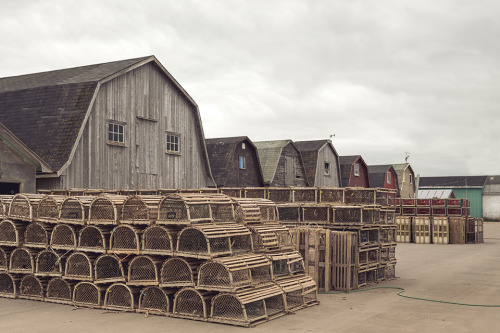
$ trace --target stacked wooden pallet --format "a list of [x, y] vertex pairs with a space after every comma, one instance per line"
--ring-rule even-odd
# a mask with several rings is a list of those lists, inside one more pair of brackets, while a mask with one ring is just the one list
[[113, 310], [143, 312], [175, 317], [245, 326], [251, 326], [317, 303], [316, 283], [305, 274], [302, 257], [294, 249], [289, 230], [276, 222], [276, 206], [268, 200], [234, 200], [222, 194], [209, 192], [187, 191], [160, 196], [150, 193], [126, 196], [121, 193], [103, 195], [94, 191], [80, 191], [76, 196], [44, 195], [17, 195], [13, 197], [0, 197], [0, 296], [29, 299]]

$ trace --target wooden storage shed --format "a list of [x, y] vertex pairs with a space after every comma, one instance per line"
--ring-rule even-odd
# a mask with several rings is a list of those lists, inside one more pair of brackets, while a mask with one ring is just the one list
[[258, 154], [256, 147], [248, 137], [245, 136], [241, 137], [219, 138], [207, 139], [206, 142], [210, 164], [214, 179], [218, 187], [260, 187], [264, 186], [264, 180]]
[[312, 141], [296, 141], [295, 144], [301, 153], [310, 186], [335, 187], [341, 187], [339, 157], [331, 141], [332, 140], [314, 140]]
[[373, 165], [368, 167], [369, 176], [370, 182], [370, 186], [374, 188], [379, 188], [398, 189], [398, 181], [397, 174], [392, 165]]
[[296, 145], [290, 140], [277, 140], [275, 141], [265, 141], [253, 142], [257, 148], [264, 178], [265, 185], [274, 187], [309, 186], [301, 154]]
[[409, 163], [404, 163], [400, 164], [391, 164], [396, 172], [399, 186], [399, 194], [401, 198], [414, 198], [416, 190], [415, 175], [414, 171]]
[[364, 162], [363, 158], [359, 155], [355, 155], [351, 156], [340, 156], [339, 161], [341, 173], [341, 177], [342, 187], [363, 187], [367, 188], [370, 187], [370, 182], [367, 164]]
[[104, 189], [199, 188], [215, 185], [211, 173], [198, 106], [192, 98], [154, 56], [139, 58], [13, 77], [0, 78], [0, 121], [7, 128], [50, 167], [37, 175], [37, 189], [99, 188]]

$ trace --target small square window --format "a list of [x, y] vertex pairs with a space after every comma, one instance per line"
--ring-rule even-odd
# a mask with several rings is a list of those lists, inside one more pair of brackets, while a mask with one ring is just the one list
[[330, 175], [330, 163], [325, 162], [324, 165], [324, 175]]
[[244, 142], [241, 144], [241, 147], [244, 151], [246, 148], [246, 146]]
[[387, 173], [387, 178], [386, 176], [387, 180], [387, 184], [391, 184], [391, 174], [389, 170]]
[[239, 156], [239, 168], [241, 169], [245, 169], [245, 157], [243, 156]]
[[170, 153], [179, 153], [180, 151], [180, 139], [179, 141], [180, 135], [171, 133], [167, 133], [166, 136], [166, 151]]
[[124, 125], [120, 124], [113, 123], [109, 123], [108, 126], [108, 141], [115, 143], [124, 143]]
[[354, 176], [358, 176], [360, 175], [359, 172], [359, 165], [360, 164], [356, 163], [354, 165]]

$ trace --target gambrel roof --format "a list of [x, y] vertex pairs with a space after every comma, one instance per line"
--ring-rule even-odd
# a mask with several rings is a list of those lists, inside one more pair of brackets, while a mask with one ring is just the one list
[[153, 55], [139, 58], [58, 70], [12, 77], [0, 78], [0, 121], [16, 136], [34, 152], [39, 156], [59, 175], [69, 164], [101, 84], [106, 82], [150, 62], [155, 64], [165, 76], [172, 81], [179, 90], [196, 109], [195, 119], [201, 136], [202, 148], [208, 174], [212, 179], [198, 107], [194, 101], [166, 69], [159, 62]]
[[393, 173], [394, 173], [396, 185], [398, 185], [398, 179], [397, 174], [392, 165], [369, 165], [368, 168], [370, 182], [370, 186], [373, 187], [383, 188], [384, 187], [387, 176], [387, 171], [388, 173], [391, 169]]
[[341, 173], [341, 179], [342, 187], [348, 187], [349, 185], [351, 170], [352, 166], [355, 162], [359, 160], [366, 166], [366, 164], [362, 158], [361, 155], [352, 155], [350, 156], [341, 156], [339, 157], [339, 161]]
[[339, 163], [338, 154], [335, 149], [330, 140], [312, 140], [310, 141], [295, 141], [295, 144], [299, 150], [302, 155], [308, 181], [312, 184], [315, 184], [318, 159], [318, 154], [321, 149], [326, 146], [330, 147], [337, 158], [337, 176], [340, 182], [340, 170]]

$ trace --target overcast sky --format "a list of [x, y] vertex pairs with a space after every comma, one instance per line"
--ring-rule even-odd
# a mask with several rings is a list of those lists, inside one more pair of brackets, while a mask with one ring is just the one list
[[281, 139], [303, 140], [326, 139], [333, 135], [333, 143], [340, 155], [362, 155], [368, 165], [402, 163], [408, 151], [413, 169], [422, 176], [500, 174], [500, 1], [484, 0], [372, 0], [288, 1], [260, 0], [139, 1], [0, 0], [0, 77], [10, 76], [145, 56], [154, 55], [192, 96], [199, 106], [206, 137], [248, 136], [253, 141]]

